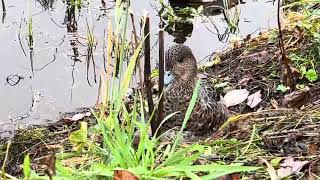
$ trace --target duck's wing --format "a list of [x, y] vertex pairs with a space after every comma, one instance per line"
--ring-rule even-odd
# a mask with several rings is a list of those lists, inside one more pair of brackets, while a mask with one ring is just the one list
[[197, 133], [197, 130], [199, 134], [203, 134], [207, 131], [213, 131], [219, 128], [222, 124], [227, 118], [228, 114], [227, 108], [224, 102], [220, 100], [220, 96], [213, 86], [212, 82], [206, 79], [202, 79], [198, 97], [198, 101], [193, 111], [192, 118], [191, 116], [192, 122], [190, 122], [190, 128], [193, 128]]
[[[174, 113], [174, 116], [173, 116], [165, 122], [162, 125], [160, 129], [161, 132], [177, 127], [181, 127], [190, 99], [191, 98], [186, 91], [179, 90], [171, 88], [170, 88], [165, 92], [163, 108], [164, 115], [163, 117], [169, 116], [169, 115]], [[191, 92], [193, 91], [191, 90], [187, 90]]]

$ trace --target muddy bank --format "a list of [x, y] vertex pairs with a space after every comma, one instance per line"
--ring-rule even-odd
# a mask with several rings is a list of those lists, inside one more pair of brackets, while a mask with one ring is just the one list
[[98, 113], [98, 110], [93, 108], [83, 108], [77, 110], [79, 111], [64, 113], [62, 114], [60, 120], [53, 123], [22, 128], [17, 129], [13, 134], [13, 137], [6, 138], [0, 139], [0, 148], [1, 150], [0, 155], [1, 163], [2, 165], [5, 158], [7, 148], [10, 141], [10, 150], [8, 155], [7, 153], [7, 159], [5, 168], [7, 173], [16, 176], [22, 175], [22, 167], [20, 166], [26, 153], [30, 153], [31, 156], [34, 161], [34, 169], [44, 170], [42, 166], [46, 164], [46, 159], [45, 159], [48, 155], [55, 154], [62, 151], [71, 152], [72, 147], [68, 139], [69, 134], [75, 130], [79, 129], [80, 121], [85, 121], [91, 126], [96, 124], [96, 120], [92, 114], [92, 110]]

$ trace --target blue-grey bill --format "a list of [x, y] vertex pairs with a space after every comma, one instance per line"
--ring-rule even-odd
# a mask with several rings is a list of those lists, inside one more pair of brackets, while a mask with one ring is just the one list
[[174, 75], [169, 71], [165, 71], [164, 76], [164, 85], [167, 86], [173, 81], [174, 77]]

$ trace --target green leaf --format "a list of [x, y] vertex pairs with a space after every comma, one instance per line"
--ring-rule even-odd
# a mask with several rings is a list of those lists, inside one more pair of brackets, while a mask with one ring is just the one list
[[85, 122], [81, 122], [80, 125], [80, 129], [71, 133], [69, 137], [70, 142], [74, 145], [74, 150], [78, 152], [80, 152], [82, 150], [87, 139], [87, 123]]
[[65, 178], [66, 179], [71, 179], [73, 176], [74, 170], [68, 167], [64, 167], [61, 163], [60, 161], [56, 161], [55, 165], [57, 174], [57, 176], [61, 177], [61, 179]]
[[127, 91], [128, 88], [131, 80], [132, 78], [133, 73], [135, 69], [135, 65], [139, 55], [142, 48], [143, 43], [145, 39], [143, 39], [143, 41], [139, 44], [137, 48], [134, 52], [134, 53], [131, 57], [129, 63], [127, 67], [127, 69], [124, 74], [124, 78], [122, 79], [120, 91], [118, 95], [118, 96], [117, 100], [120, 101], [117, 105], [117, 112], [120, 111], [121, 104], [122, 98]]
[[306, 74], [307, 70], [306, 72], [306, 67], [305, 66], [301, 66], [300, 69], [300, 73], [302, 77]]
[[275, 167], [279, 165], [280, 161], [284, 158], [282, 157], [275, 157], [275, 158], [271, 160], [271, 165]]
[[30, 178], [31, 170], [30, 164], [31, 164], [30, 158], [29, 154], [27, 154], [24, 159], [23, 164], [24, 179], [28, 179]]
[[172, 149], [170, 153], [171, 155], [174, 152], [177, 145], [181, 139], [182, 137], [182, 133], [184, 129], [186, 126], [187, 122], [189, 119], [191, 115], [192, 111], [195, 106], [199, 92], [201, 83], [201, 80], [198, 80], [194, 89], [192, 97], [186, 112], [181, 128], [177, 135], [172, 147]]
[[151, 78], [156, 77], [160, 76], [159, 75], [159, 69], [153, 69], [151, 73]]
[[276, 90], [279, 91], [283, 92], [283, 93], [287, 92], [290, 88], [290, 87], [285, 86], [282, 84], [281, 84], [277, 86]]
[[307, 79], [311, 82], [313, 82], [317, 80], [318, 79], [318, 75], [316, 71], [313, 69], [309, 69], [306, 73], [305, 75]]

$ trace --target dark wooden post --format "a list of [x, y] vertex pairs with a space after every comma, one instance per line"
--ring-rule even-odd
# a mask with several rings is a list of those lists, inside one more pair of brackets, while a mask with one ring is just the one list
[[[144, 55], [145, 59], [144, 66], [144, 81], [147, 98], [148, 105], [149, 111], [149, 116], [151, 116], [154, 109], [153, 98], [152, 100], [151, 81], [150, 79], [151, 75], [150, 54], [150, 21], [148, 16], [147, 15], [144, 30], [145, 41], [144, 46]], [[153, 136], [155, 132], [157, 127], [157, 123], [153, 120], [156, 119], [153, 117], [151, 121], [151, 127]]]
[[157, 128], [158, 128], [160, 124], [163, 119], [163, 99], [164, 93], [163, 95], [164, 79], [164, 37], [163, 35], [164, 33], [162, 29], [159, 32], [159, 99], [158, 110], [158, 114], [156, 124], [157, 122]]

